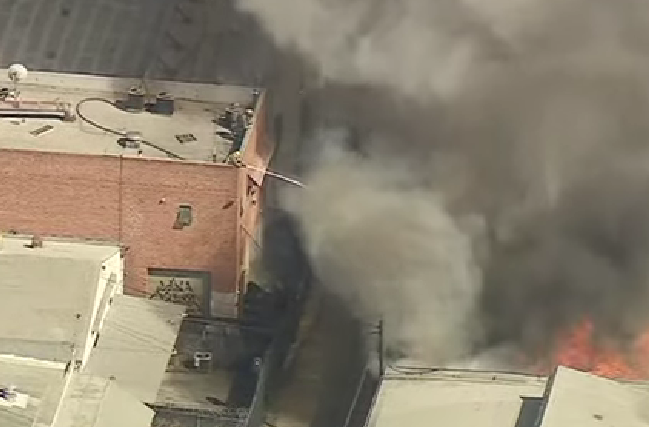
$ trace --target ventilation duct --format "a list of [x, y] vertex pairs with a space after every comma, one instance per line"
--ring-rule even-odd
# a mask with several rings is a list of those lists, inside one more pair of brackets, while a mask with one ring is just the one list
[[59, 119], [65, 121], [73, 121], [76, 119], [71, 103], [55, 101], [34, 101], [18, 99], [5, 99], [0, 101], [0, 117], [9, 118], [30, 118], [53, 119]]

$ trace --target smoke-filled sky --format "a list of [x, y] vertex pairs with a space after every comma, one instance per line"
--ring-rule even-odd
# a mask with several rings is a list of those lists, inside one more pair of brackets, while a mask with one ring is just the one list
[[605, 338], [625, 339], [647, 327], [649, 239], [649, 152], [649, 2], [635, 0], [240, 0], [240, 8], [255, 15], [279, 46], [299, 52], [330, 83], [314, 92], [313, 110], [323, 123], [328, 116], [344, 117], [342, 123], [356, 129], [361, 154], [348, 152], [343, 131], [324, 126], [311, 135], [307, 190], [289, 194], [287, 205], [300, 218], [313, 264], [324, 282], [347, 297], [360, 314], [384, 315], [393, 340], [415, 356], [443, 364], [489, 346], [512, 345], [539, 354], [549, 350], [558, 332], [588, 316]]

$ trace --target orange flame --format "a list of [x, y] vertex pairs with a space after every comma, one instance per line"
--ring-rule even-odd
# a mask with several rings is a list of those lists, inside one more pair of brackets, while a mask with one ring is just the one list
[[[557, 347], [550, 361], [551, 368], [561, 365], [584, 371], [591, 372], [597, 375], [609, 378], [636, 380], [649, 378], [649, 332], [644, 334], [630, 347], [630, 351], [624, 352], [611, 345], [596, 342], [594, 335], [594, 328], [592, 322], [584, 321], [564, 336], [559, 338]], [[552, 369], [550, 369], [546, 366], [537, 368], [538, 372], [547, 372]]]

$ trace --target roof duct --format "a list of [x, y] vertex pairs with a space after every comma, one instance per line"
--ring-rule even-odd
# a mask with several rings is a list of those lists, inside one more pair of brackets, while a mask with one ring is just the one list
[[66, 102], [54, 101], [34, 101], [18, 99], [5, 99], [0, 101], [0, 117], [9, 118], [32, 118], [59, 119], [65, 121], [74, 121], [76, 118], [71, 104]]

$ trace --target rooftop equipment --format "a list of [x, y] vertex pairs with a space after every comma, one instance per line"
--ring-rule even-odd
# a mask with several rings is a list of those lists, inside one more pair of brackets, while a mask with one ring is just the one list
[[118, 139], [118, 144], [127, 149], [140, 149], [141, 144], [143, 139], [141, 132], [135, 131], [129, 131], [124, 134], [124, 136]]
[[174, 97], [170, 94], [166, 92], [160, 92], [156, 97], [156, 101], [152, 108], [152, 112], [156, 114], [167, 115], [173, 115], [175, 111], [175, 102]]
[[74, 121], [76, 118], [72, 105], [70, 103], [57, 101], [33, 101], [18, 99], [4, 99], [0, 101], [0, 117], [7, 118], [34, 118], [57, 119], [65, 121]]
[[28, 72], [26, 68], [20, 64], [12, 64], [8, 70], [8, 76], [13, 84], [13, 89], [3, 88], [0, 91], [0, 117], [9, 118], [47, 118], [58, 119], [66, 121], [73, 121], [76, 119], [72, 105], [70, 103], [58, 101], [41, 101], [20, 99], [19, 83], [27, 78]]
[[126, 99], [123, 105], [124, 110], [131, 112], [141, 112], [145, 110], [145, 93], [143, 89], [136, 87], [132, 87], [129, 91]]

